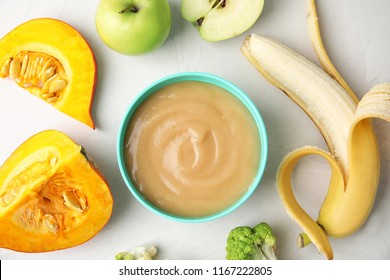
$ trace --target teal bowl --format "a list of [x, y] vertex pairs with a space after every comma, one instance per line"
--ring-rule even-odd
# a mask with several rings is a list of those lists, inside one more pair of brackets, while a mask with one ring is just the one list
[[[129, 107], [120, 125], [117, 140], [117, 156], [119, 168], [124, 181], [132, 194], [141, 204], [151, 211], [159, 215], [176, 221], [187, 222], [204, 222], [213, 220], [224, 216], [230, 213], [242, 205], [254, 192], [257, 188], [263, 175], [266, 165], [268, 153], [268, 144], [266, 128], [262, 118], [257, 108], [244, 92], [232, 83], [220, 77], [206, 73], [196, 72], [184, 72], [165, 77], [155, 82], [142, 91], [135, 99]], [[140, 104], [147, 98], [156, 91], [170, 84], [185, 81], [196, 81], [210, 83], [226, 90], [232, 94], [244, 104], [252, 115], [256, 123], [261, 144], [261, 156], [256, 175], [245, 194], [233, 204], [221, 211], [207, 216], [195, 217], [185, 217], [172, 214], [162, 210], [145, 199], [135, 186], [132, 181], [126, 168], [124, 152], [124, 140], [128, 124], [132, 116]]]

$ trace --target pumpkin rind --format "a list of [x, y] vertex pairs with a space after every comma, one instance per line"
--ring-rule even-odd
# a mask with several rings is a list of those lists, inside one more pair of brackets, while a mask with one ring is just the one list
[[82, 147], [74, 142], [67, 135], [55, 130], [47, 130], [34, 135], [17, 148], [0, 168], [0, 247], [25, 252], [45, 252], [73, 247], [83, 243], [95, 236], [107, 223], [112, 213], [113, 201], [108, 184], [97, 169], [90, 163], [83, 153]]
[[[10, 59], [17, 57], [21, 53], [42, 54], [54, 58], [62, 67], [67, 80], [65, 89], [55, 102], [49, 102], [58, 110], [84, 123], [93, 128], [95, 127], [90, 111], [94, 93], [97, 74], [97, 65], [91, 48], [82, 36], [75, 28], [64, 22], [56, 19], [48, 18], [38, 18], [26, 22], [20, 25], [11, 31], [0, 40], [0, 69], [6, 69]], [[30, 87], [20, 83], [19, 86], [24, 87], [32, 94], [42, 98], [40, 89], [36, 87]], [[0, 71], [0, 77], [4, 77], [8, 76], [8, 70]], [[23, 61], [19, 61], [21, 66]]]

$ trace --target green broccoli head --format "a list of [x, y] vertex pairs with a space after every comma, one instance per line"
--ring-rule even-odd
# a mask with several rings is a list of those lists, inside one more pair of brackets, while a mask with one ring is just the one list
[[277, 259], [275, 254], [276, 240], [271, 228], [267, 223], [263, 222], [253, 228], [246, 226], [242, 226], [232, 229], [228, 236], [227, 240], [226, 253], [227, 251], [226, 258], [228, 260], [266, 260], [270, 259], [273, 260]]

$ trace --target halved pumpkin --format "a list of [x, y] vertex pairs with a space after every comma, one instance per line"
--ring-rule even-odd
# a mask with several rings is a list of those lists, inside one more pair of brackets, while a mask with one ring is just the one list
[[103, 228], [110, 218], [113, 206], [113, 201], [109, 187], [105, 180], [97, 169], [88, 161], [81, 146], [72, 141], [67, 135], [55, 130], [46, 130], [31, 137], [16, 149], [0, 168], [0, 247], [25, 252], [43, 252], [69, 248], [85, 242], [93, 237]]
[[10, 77], [21, 87], [50, 104], [60, 111], [94, 128], [94, 124], [90, 111], [94, 93], [97, 74], [97, 67], [92, 50], [79, 32], [68, 24], [57, 19], [45, 18], [37, 18], [24, 23], [15, 28], [0, 40], [0, 78]]

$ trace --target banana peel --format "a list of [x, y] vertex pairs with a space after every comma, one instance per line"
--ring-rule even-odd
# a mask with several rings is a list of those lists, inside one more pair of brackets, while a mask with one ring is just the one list
[[[308, 114], [320, 131], [324, 138], [328, 147], [328, 152], [316, 147], [307, 146], [294, 150], [283, 159], [278, 169], [276, 182], [279, 195], [287, 212], [304, 231], [298, 238], [299, 248], [312, 242], [327, 259], [334, 259], [334, 253], [328, 237], [341, 238], [352, 234], [361, 228], [369, 216], [375, 200], [379, 181], [380, 171], [379, 153], [375, 134], [371, 122], [371, 118], [380, 118], [386, 121], [390, 121], [390, 84], [382, 84], [374, 86], [360, 101], [335, 68], [326, 52], [321, 39], [316, 8], [314, 0], [308, 0], [308, 18], [309, 32], [314, 49], [321, 64], [322, 69], [285, 45], [273, 39], [253, 34], [246, 38], [241, 48], [243, 54], [269, 82], [280, 89]], [[331, 177], [327, 193], [316, 221], [300, 206], [295, 197], [291, 180], [292, 173], [299, 160], [305, 156], [317, 154], [327, 160], [331, 169]]]

